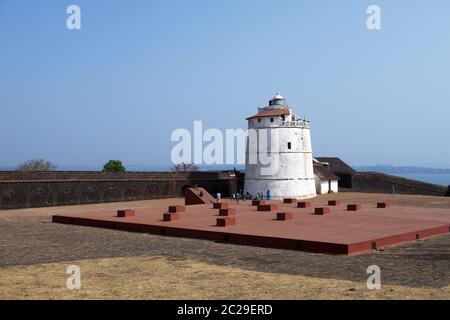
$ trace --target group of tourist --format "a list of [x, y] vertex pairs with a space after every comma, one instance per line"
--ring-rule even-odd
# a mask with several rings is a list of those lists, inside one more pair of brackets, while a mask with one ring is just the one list
[[[251, 197], [253, 196], [247, 191], [244, 195], [241, 189], [240, 192], [234, 193], [231, 196], [231, 202], [236, 201], [238, 204], [241, 199], [242, 201], [249, 200], [262, 200], [267, 199], [265, 200], [270, 200], [271, 198], [270, 190], [267, 190], [266, 195], [265, 197], [263, 192], [257, 193], [255, 197]], [[220, 202], [221, 198], [221, 193], [217, 193], [216, 196], [216, 202]]]
[[261, 191], [261, 193], [257, 193], [256, 198], [255, 196], [254, 200], [262, 200], [267, 199], [265, 200], [270, 200], [271, 198], [270, 190], [267, 190], [265, 198], [264, 195]]

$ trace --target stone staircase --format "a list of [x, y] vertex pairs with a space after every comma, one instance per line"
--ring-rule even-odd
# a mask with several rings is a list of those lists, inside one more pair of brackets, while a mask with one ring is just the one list
[[203, 188], [199, 187], [195, 188], [186, 188], [185, 191], [185, 205], [207, 204], [210, 204], [215, 202], [215, 198], [210, 194]]

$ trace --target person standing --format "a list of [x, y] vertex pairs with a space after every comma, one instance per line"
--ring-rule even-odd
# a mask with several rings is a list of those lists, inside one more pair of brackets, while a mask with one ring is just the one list
[[267, 200], [270, 200], [271, 197], [270, 190], [267, 190], [266, 196]]
[[221, 193], [217, 193], [216, 196], [216, 202], [219, 203], [220, 203], [221, 199]]

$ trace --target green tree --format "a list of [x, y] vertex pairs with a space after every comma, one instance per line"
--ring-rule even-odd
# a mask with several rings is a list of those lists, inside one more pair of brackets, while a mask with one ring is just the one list
[[48, 161], [41, 159], [33, 159], [25, 161], [18, 165], [17, 170], [20, 171], [55, 171], [57, 168], [57, 166]]
[[109, 160], [103, 167], [103, 172], [125, 172], [126, 170], [126, 169], [120, 160]]

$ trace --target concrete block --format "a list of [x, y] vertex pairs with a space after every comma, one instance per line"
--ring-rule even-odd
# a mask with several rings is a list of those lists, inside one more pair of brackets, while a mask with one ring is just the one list
[[216, 209], [224, 209], [228, 208], [228, 203], [222, 202], [218, 203], [213, 203], [213, 208]]
[[233, 217], [220, 217], [222, 218], [217, 218], [217, 226], [222, 227], [232, 226], [236, 224], [236, 219]]
[[219, 209], [219, 215], [222, 216], [231, 216], [236, 215], [236, 209], [232, 208], [228, 208], [224, 209]]
[[312, 205], [312, 203], [311, 202], [307, 202], [301, 201], [303, 202], [297, 202], [297, 207], [300, 208], [304, 208], [311, 207]]
[[348, 204], [347, 206], [347, 210], [350, 211], [360, 211], [362, 209], [362, 205], [360, 204]]
[[185, 206], [181, 205], [177, 205], [175, 206], [169, 206], [168, 211], [168, 212], [172, 213], [181, 212], [185, 212]]
[[277, 215], [277, 220], [283, 221], [288, 220], [292, 220], [293, 218], [293, 213], [291, 212], [278, 212]]
[[341, 204], [342, 203], [338, 200], [329, 200], [328, 203], [329, 206], [337, 206]]
[[254, 206], [265, 205], [266, 203], [266, 201], [264, 200], [252, 200], [252, 206]]
[[126, 209], [124, 210], [117, 210], [117, 217], [131, 217], [135, 216], [135, 211], [131, 209]]
[[331, 208], [325, 207], [317, 207], [316, 209], [315, 207], [315, 212], [313, 212], [317, 215], [322, 215], [329, 214], [331, 210], [329, 209]]
[[258, 205], [257, 207], [257, 211], [274, 211], [279, 210], [279, 205], [273, 204], [266, 204], [262, 205]]
[[170, 213], [171, 212], [167, 212], [163, 214], [163, 220], [166, 221], [174, 221], [179, 220], [180, 216], [178, 212]]

